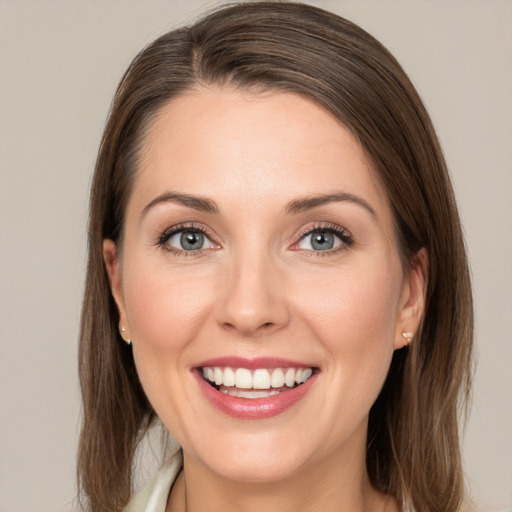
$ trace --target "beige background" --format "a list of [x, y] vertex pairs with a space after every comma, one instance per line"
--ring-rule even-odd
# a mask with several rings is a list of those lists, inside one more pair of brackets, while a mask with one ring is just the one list
[[[74, 491], [74, 467], [79, 411], [79, 397], [76, 366], [76, 342], [85, 260], [85, 229], [88, 187], [99, 139], [115, 85], [133, 56], [146, 43], [168, 29], [186, 21], [214, 2], [194, 1], [56, 1], [0, 0], [0, 210], [1, 236], [0, 267], [0, 512], [72, 511]], [[315, 4], [337, 12], [362, 25], [389, 47], [412, 77], [431, 112], [451, 168], [465, 228], [474, 277], [479, 363], [475, 381], [474, 406], [466, 437], [464, 458], [477, 511], [489, 512], [512, 507], [512, 29], [512, 2], [504, 0], [396, 1], [317, 0]]]

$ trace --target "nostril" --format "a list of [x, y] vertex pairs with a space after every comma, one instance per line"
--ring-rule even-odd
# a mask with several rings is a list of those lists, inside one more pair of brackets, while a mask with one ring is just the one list
[[262, 323], [257, 329], [257, 331], [268, 331], [272, 328], [276, 326], [277, 325], [273, 322], [264, 322], [266, 323]]
[[276, 326], [275, 322], [266, 322], [254, 328], [250, 326], [239, 325], [229, 322], [223, 322], [222, 327], [226, 330], [237, 330], [246, 333], [252, 332], [254, 333], [259, 332], [266, 331]]

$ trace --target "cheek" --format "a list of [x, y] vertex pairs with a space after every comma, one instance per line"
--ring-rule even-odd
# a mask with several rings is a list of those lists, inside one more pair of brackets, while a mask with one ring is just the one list
[[316, 338], [320, 340], [329, 355], [328, 369], [333, 371], [338, 383], [358, 395], [372, 389], [371, 394], [377, 394], [386, 376], [394, 349], [393, 345], [401, 287], [401, 268], [399, 264], [391, 265], [372, 265], [368, 264], [356, 269], [343, 269], [331, 274], [329, 279], [306, 282], [301, 293], [297, 295], [302, 314]]
[[[182, 389], [182, 382], [186, 377], [187, 367], [190, 362], [190, 349], [212, 301], [211, 289], [204, 279], [192, 277], [185, 272], [176, 271], [170, 272], [167, 265], [154, 264], [147, 258], [140, 264], [136, 261], [126, 262], [125, 275], [131, 277], [124, 282], [124, 292], [127, 317], [133, 344], [133, 353], [138, 375], [145, 392], [156, 411], [165, 416], [166, 411], [179, 409], [186, 391]], [[168, 391], [176, 390], [175, 394]]]
[[194, 338], [201, 319], [212, 300], [211, 293], [211, 288], [206, 281], [199, 276], [187, 276], [186, 272], [175, 271], [171, 272], [163, 266], [153, 266], [147, 264], [134, 266], [125, 273], [131, 276], [130, 281], [125, 283], [124, 291], [128, 318], [132, 339], [148, 349], [168, 353], [181, 348]]
[[[362, 272], [340, 272], [336, 277], [332, 276], [327, 290], [317, 282], [305, 287], [300, 301], [308, 305], [302, 311], [315, 338], [321, 342], [328, 355], [324, 371], [329, 390], [324, 396], [324, 413], [327, 417], [327, 422], [339, 436], [329, 441], [335, 444], [339, 438], [349, 435], [361, 425], [365, 425], [370, 409], [379, 395], [389, 370], [393, 353], [393, 339], [399, 299], [399, 279], [394, 272], [380, 268], [373, 272], [368, 267]], [[326, 449], [335, 449], [328, 442]]]
[[184, 271], [169, 270], [168, 266], [153, 263], [147, 258], [138, 261], [133, 258], [125, 263], [125, 275], [131, 277], [124, 282], [124, 295], [128, 322], [133, 343], [133, 353], [138, 375], [146, 394], [152, 405], [167, 426], [175, 433], [186, 431], [186, 426], [180, 423], [180, 416], [175, 413], [187, 407], [189, 390], [182, 385], [188, 377], [187, 373], [190, 360], [190, 350], [213, 300], [212, 293], [214, 287], [200, 275], [193, 276]]
[[[364, 339], [372, 340], [377, 335], [378, 340], [392, 342], [394, 327], [397, 315], [400, 288], [397, 284], [399, 280], [398, 273], [388, 269], [380, 271], [376, 268], [374, 272], [368, 268], [358, 271], [342, 271], [331, 273], [328, 279], [321, 279], [305, 283], [299, 302], [305, 305], [301, 309], [307, 314], [313, 323], [326, 334], [327, 338], [334, 340], [341, 338], [354, 341]], [[339, 344], [335, 343], [333, 348]]]

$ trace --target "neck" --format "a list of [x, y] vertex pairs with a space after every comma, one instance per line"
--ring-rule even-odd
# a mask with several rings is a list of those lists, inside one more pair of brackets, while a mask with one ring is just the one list
[[173, 488], [166, 511], [171, 512], [249, 512], [309, 512], [313, 511], [332, 512], [348, 511], [353, 512], [398, 512], [399, 508], [395, 500], [380, 493], [371, 486], [367, 475], [363, 449], [362, 456], [351, 453], [341, 458], [339, 453], [335, 453], [320, 462], [306, 466], [301, 471], [279, 481], [265, 482], [246, 482], [227, 479], [213, 472], [199, 461], [184, 454], [184, 469]]

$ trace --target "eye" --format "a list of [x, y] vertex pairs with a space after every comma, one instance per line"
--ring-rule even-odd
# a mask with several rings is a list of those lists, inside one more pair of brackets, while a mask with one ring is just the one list
[[323, 251], [333, 249], [341, 244], [341, 240], [337, 237], [331, 232], [324, 230], [315, 230], [309, 234], [305, 235], [299, 243], [298, 246], [299, 249], [313, 250], [318, 251]]
[[348, 233], [343, 228], [336, 226], [330, 227], [316, 227], [308, 231], [302, 235], [300, 241], [295, 246], [296, 249], [303, 250], [308, 250], [318, 252], [335, 250], [344, 246], [350, 246], [352, 243], [352, 239]]
[[160, 244], [166, 247], [170, 250], [181, 251], [198, 251], [208, 249], [213, 249], [218, 248], [202, 230], [194, 227], [184, 227], [180, 228], [174, 228], [170, 233], [168, 232], [163, 235], [160, 240]]

